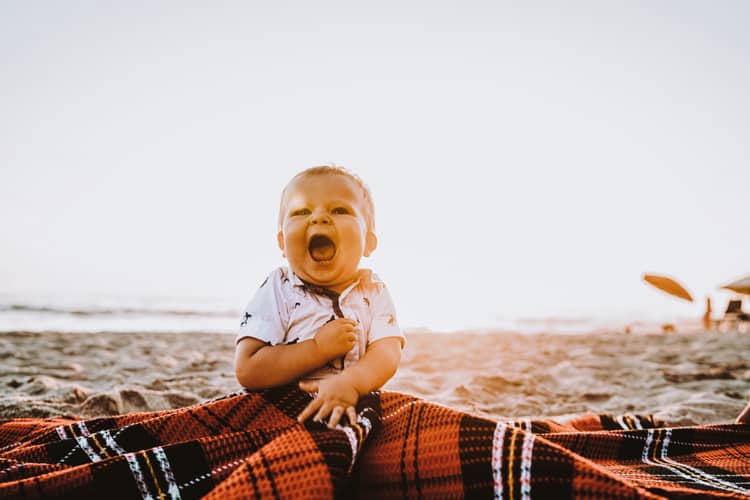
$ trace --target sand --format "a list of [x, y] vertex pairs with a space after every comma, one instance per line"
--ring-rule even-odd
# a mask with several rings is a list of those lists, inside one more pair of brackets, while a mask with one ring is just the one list
[[[584, 412], [653, 414], [675, 426], [733, 421], [746, 403], [750, 386], [750, 334], [645, 334], [533, 335], [461, 332], [449, 334], [410, 333], [399, 371], [385, 388], [413, 394], [465, 411], [502, 420], [528, 416], [562, 417]], [[200, 333], [13, 333], [0, 333], [0, 418], [70, 415], [89, 417], [172, 408], [188, 405], [238, 390], [232, 367], [233, 335]]]

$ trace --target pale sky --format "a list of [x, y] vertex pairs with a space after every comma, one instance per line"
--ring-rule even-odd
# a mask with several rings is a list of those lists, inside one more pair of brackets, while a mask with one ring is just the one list
[[[750, 3], [744, 1], [578, 2], [222, 2], [186, 7], [187, 2], [0, 2], [0, 294], [221, 297], [240, 310], [269, 271], [284, 263], [275, 239], [279, 193], [291, 176], [309, 166], [332, 162], [354, 170], [372, 187], [380, 246], [362, 265], [374, 268], [390, 285], [403, 326], [445, 328], [491, 325], [504, 318], [595, 315], [700, 315], [707, 292], [724, 301], [716, 286], [750, 271]], [[644, 270], [677, 276], [699, 299], [693, 306], [662, 295], [640, 282]]]

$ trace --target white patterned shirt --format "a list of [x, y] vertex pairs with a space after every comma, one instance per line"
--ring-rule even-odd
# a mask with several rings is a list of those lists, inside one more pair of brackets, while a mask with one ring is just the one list
[[[312, 339], [320, 328], [337, 317], [331, 298], [310, 291], [298, 276], [286, 267], [279, 267], [271, 273], [256, 292], [246, 308], [237, 337], [236, 342], [248, 337], [254, 338], [271, 345], [290, 344]], [[400, 338], [402, 348], [405, 343], [405, 337], [398, 324], [392, 299], [384, 283], [369, 269], [361, 269], [359, 278], [339, 295], [338, 302], [344, 317], [358, 322], [358, 342], [342, 360], [336, 360], [308, 375], [305, 380], [319, 379], [338, 372], [361, 358], [369, 345], [378, 340], [390, 337]]]

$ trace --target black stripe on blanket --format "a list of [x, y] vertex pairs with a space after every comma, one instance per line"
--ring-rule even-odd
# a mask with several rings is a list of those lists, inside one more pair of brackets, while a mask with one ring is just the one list
[[468, 498], [492, 498], [494, 494], [492, 478], [491, 459], [494, 430], [496, 426], [494, 422], [466, 414], [461, 417], [459, 425], [459, 451], [464, 487], [464, 495]]
[[[573, 479], [575, 475], [573, 458], [562, 454], [559, 448], [554, 447], [542, 440], [535, 440], [530, 474], [532, 481], [531, 498], [552, 498], [559, 499], [574, 498], [573, 491]], [[545, 478], [545, 481], [534, 481], [535, 478]]]

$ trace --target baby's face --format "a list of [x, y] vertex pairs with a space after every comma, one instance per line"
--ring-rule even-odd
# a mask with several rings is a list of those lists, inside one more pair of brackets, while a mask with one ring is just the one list
[[288, 186], [282, 205], [282, 225], [278, 235], [278, 243], [293, 270], [301, 279], [336, 291], [340, 293], [357, 278], [359, 263], [363, 255], [367, 256], [376, 248], [377, 240], [374, 233], [368, 230], [365, 214], [366, 206], [361, 189], [356, 182], [343, 175], [323, 174], [299, 178]]

